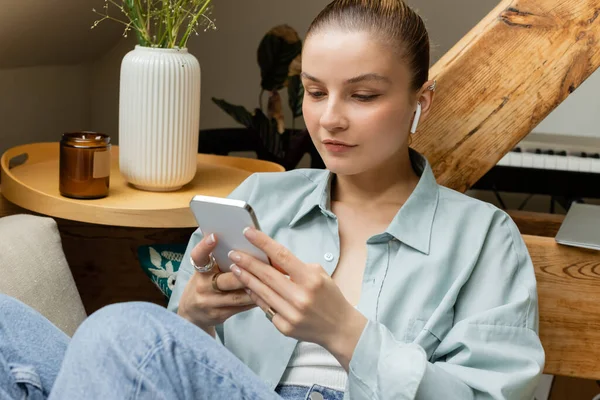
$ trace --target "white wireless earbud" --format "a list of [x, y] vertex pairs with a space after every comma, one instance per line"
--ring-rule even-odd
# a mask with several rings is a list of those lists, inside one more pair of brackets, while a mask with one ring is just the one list
[[418, 102], [417, 105], [417, 107], [411, 131], [412, 134], [416, 133], [417, 128], [419, 123], [420, 117], [421, 117], [422, 107], [420, 102]]

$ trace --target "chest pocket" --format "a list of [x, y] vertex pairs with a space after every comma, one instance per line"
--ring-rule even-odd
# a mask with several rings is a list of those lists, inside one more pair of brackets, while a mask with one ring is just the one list
[[423, 319], [413, 319], [411, 322], [405, 338], [405, 342], [418, 344], [424, 349], [430, 362], [436, 361], [433, 357], [440, 343], [448, 333], [452, 327], [453, 321], [453, 314], [449, 313], [435, 321], [430, 321]]

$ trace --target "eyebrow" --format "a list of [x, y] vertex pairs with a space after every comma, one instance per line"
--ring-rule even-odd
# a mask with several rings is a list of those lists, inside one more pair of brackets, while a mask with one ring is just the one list
[[[384, 76], [374, 73], [367, 73], [349, 79], [344, 82], [347, 84], [353, 84], [365, 81], [379, 81], [387, 83], [391, 83], [390, 79]], [[323, 83], [322, 81], [315, 77], [305, 72], [301, 72], [301, 77], [314, 82], [319, 83]]]

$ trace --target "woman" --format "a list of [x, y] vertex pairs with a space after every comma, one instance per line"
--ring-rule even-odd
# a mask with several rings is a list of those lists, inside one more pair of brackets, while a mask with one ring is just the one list
[[[308, 130], [328, 170], [297, 170], [282, 174], [254, 174], [229, 196], [247, 201], [255, 210], [263, 231], [245, 230], [248, 239], [267, 253], [277, 269], [240, 252], [231, 252], [231, 272], [220, 273], [209, 256], [219, 238], [212, 235], [202, 238], [198, 231], [192, 235], [169, 306], [170, 312], [153, 305], [131, 304], [109, 306], [89, 317], [70, 342], [32, 314], [21, 327], [37, 340], [25, 340], [3, 323], [1, 351], [8, 366], [7, 385], [54, 399], [96, 398], [403, 399], [530, 399], [543, 368], [544, 354], [537, 334], [538, 320], [536, 286], [532, 263], [517, 228], [505, 213], [489, 205], [437, 185], [427, 159], [409, 148], [410, 135], [431, 110], [436, 83], [428, 80], [429, 40], [422, 19], [400, 0], [335, 0], [322, 11], [309, 28], [303, 52], [304, 116]], [[23, 306], [5, 298], [1, 305], [5, 315], [30, 313]], [[15, 351], [20, 342], [28, 342], [26, 358]], [[23, 393], [14, 388], [5, 398], [17, 398]], [[39, 362], [47, 356], [55, 363]]]

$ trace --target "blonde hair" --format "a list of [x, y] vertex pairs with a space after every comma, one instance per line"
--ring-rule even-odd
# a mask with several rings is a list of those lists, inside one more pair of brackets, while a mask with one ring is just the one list
[[430, 47], [429, 36], [424, 22], [420, 16], [402, 0], [334, 0], [323, 9], [309, 27], [307, 37], [324, 29], [334, 27], [350, 32], [365, 31], [377, 36], [386, 43], [392, 46], [408, 64], [413, 74], [411, 85], [414, 90], [418, 90], [428, 81], [430, 57]]

